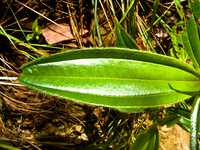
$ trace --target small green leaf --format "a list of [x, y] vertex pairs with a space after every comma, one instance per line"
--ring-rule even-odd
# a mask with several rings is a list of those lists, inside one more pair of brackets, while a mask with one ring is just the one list
[[36, 40], [39, 40], [39, 35], [36, 35]]
[[176, 33], [177, 31], [177, 27], [183, 28], [183, 27], [185, 24], [185, 22], [181, 21], [177, 23], [175, 23], [177, 24], [173, 26], [172, 31], [173, 32], [170, 32], [171, 39], [173, 47], [174, 48], [170, 49], [170, 52], [171, 56], [179, 59], [185, 62], [189, 59], [187, 53], [183, 47], [182, 48], [183, 43], [182, 39], [181, 34]]
[[38, 25], [38, 23], [37, 18], [33, 23], [32, 27], [32, 31], [34, 31], [35, 32]]
[[28, 34], [26, 38], [27, 41], [31, 40], [35, 35], [33, 32], [32, 34]]
[[40, 33], [39, 32], [39, 28], [40, 27], [36, 26], [35, 31], [36, 34]]
[[38, 31], [40, 32], [36, 33], [39, 35], [43, 33], [44, 31], [44, 29], [42, 29]]
[[184, 16], [183, 10], [181, 4], [181, 0], [174, 0], [176, 7], [176, 8], [181, 19], [182, 21]]

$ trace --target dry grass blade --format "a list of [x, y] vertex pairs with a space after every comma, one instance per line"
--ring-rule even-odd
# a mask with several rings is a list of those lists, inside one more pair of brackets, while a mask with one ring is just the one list
[[73, 19], [72, 16], [70, 9], [69, 4], [67, 4], [68, 12], [69, 12], [70, 22], [74, 33], [77, 41], [82, 48], [82, 45], [80, 37], [76, 27]]
[[26, 5], [22, 3], [17, 0], [14, 0], [17, 2], [27, 8], [39, 15], [51, 22], [62, 28], [64, 28], [52, 20], [38, 12], [28, 6], [26, 6]]

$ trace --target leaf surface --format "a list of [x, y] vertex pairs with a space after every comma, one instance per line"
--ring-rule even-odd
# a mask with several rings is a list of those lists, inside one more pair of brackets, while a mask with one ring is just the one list
[[46, 57], [33, 61], [22, 67], [23, 73], [18, 79], [19, 82], [30, 88], [40, 92], [56, 96], [89, 104], [99, 105], [118, 108], [134, 108], [153, 107], [175, 103], [195, 95], [200, 89], [199, 79], [200, 75], [199, 72], [187, 64], [173, 58], [167, 57], [160, 55], [141, 51], [117, 48], [92, 48], [94, 49], [89, 49], [70, 51]]

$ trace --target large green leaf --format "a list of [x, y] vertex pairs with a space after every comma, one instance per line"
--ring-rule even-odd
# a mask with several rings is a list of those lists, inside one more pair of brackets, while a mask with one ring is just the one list
[[181, 101], [194, 95], [200, 90], [200, 85], [199, 81], [200, 73], [189, 65], [173, 58], [151, 53], [141, 51], [117, 48], [92, 48], [94, 49], [89, 49], [70, 51], [46, 57], [33, 61], [22, 67], [23, 73], [18, 79], [19, 82], [30, 88], [47, 94], [60, 96], [60, 97], [85, 103], [90, 104], [119, 108], [136, 108], [151, 107], [172, 104]]

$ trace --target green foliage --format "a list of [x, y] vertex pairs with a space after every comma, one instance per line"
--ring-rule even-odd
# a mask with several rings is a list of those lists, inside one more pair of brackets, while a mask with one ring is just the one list
[[133, 49], [138, 49], [138, 50], [140, 49], [136, 43], [130, 36], [130, 35], [127, 34], [124, 30], [115, 19], [115, 25], [116, 41], [116, 45], [117, 47], [121, 47]]
[[[200, 75], [198, 70], [200, 62], [200, 53], [199, 49], [200, 45], [199, 34], [200, 29], [197, 24], [198, 19], [200, 15], [195, 4], [199, 5], [199, 2], [191, 2], [191, 6], [194, 14], [191, 16], [189, 21], [183, 22], [179, 22], [172, 30], [171, 34], [174, 50], [171, 54], [180, 59], [180, 60], [174, 58], [152, 53], [140, 51], [138, 46], [118, 23], [115, 19], [116, 44], [117, 48], [95, 48], [70, 51], [38, 59], [29, 63], [22, 67], [23, 73], [18, 79], [19, 82], [30, 88], [46, 94], [55, 95], [64, 98], [88, 104], [111, 107], [123, 112], [141, 112], [146, 108], [167, 105], [176, 103], [192, 97], [196, 97], [191, 111], [187, 109], [170, 107], [166, 110], [167, 116], [161, 119], [157, 117], [153, 118], [154, 122], [149, 129], [141, 133], [133, 144], [131, 149], [138, 149], [142, 150], [155, 149], [159, 149], [159, 137], [157, 125], [166, 125], [170, 127], [177, 124], [187, 131], [191, 132], [191, 149], [198, 149], [199, 145], [197, 139], [199, 135], [199, 109]], [[111, 142], [114, 132], [108, 137], [107, 142], [102, 149], [106, 149]], [[179, 10], [179, 14], [182, 18], [182, 9], [180, 9], [180, 1], [176, 1], [176, 6]], [[181, 34], [174, 34], [178, 26], [182, 26], [183, 30]], [[182, 60], [186, 61], [189, 57], [194, 66], [192, 66], [181, 61]], [[36, 32], [37, 23], [32, 26]], [[179, 48], [179, 44], [184, 46]], [[157, 7], [155, 3], [155, 12]], [[154, 11], [154, 17], [157, 15]]]
[[182, 21], [184, 16], [183, 10], [181, 4], [181, 0], [174, 0], [176, 8], [181, 19]]
[[153, 26], [156, 16], [156, 14], [158, 6], [159, 0], [155, 0], [153, 9], [153, 13], [151, 21], [150, 30], [149, 31], [147, 40], [149, 40], [151, 34], [152, 28], [153, 30]]
[[18, 148], [16, 148], [12, 146], [8, 143], [0, 140], [0, 147], [8, 150], [22, 150]]
[[26, 40], [27, 38], [27, 42], [28, 41], [34, 38], [35, 36], [36, 40], [39, 40], [39, 35], [41, 35], [44, 31], [44, 29], [39, 29], [38, 23], [37, 19], [36, 19], [33, 24], [32, 27], [32, 29], [33, 33], [27, 35]]
[[191, 16], [189, 21], [186, 21], [186, 26], [183, 30], [182, 34], [182, 38], [185, 49], [189, 56], [195, 67], [196, 68], [198, 68], [200, 63], [200, 52], [199, 47], [200, 49], [200, 43], [198, 29], [200, 27], [198, 27], [196, 22], [195, 21], [194, 16]]
[[183, 47], [182, 34], [180, 33], [176, 33], [177, 31], [177, 27], [179, 27], [184, 28], [182, 27], [186, 24], [185, 23], [184, 21], [182, 21], [178, 22], [175, 26], [172, 27], [172, 32], [170, 32], [171, 39], [173, 47], [173, 48], [170, 49], [170, 55], [173, 57], [180, 59], [182, 61], [186, 62], [189, 58], [187, 54], [187, 53]]
[[70, 51], [35, 60], [29, 63], [23, 67], [23, 74], [18, 79], [18, 81], [30, 88], [34, 89], [38, 91], [52, 95], [56, 95], [64, 98], [86, 103], [89, 104], [99, 105], [118, 108], [138, 108], [162, 106], [178, 102], [188, 98], [196, 94], [200, 89], [200, 85], [199, 81], [200, 73], [189, 65], [173, 58], [168, 57], [161, 55], [140, 51], [117, 48], [93, 48], [91, 49], [86, 49], [82, 50]]
[[142, 150], [158, 150], [159, 148], [159, 135], [157, 127], [157, 123], [153, 123], [155, 124], [152, 124], [150, 128], [148, 130], [144, 131], [138, 136], [136, 140], [133, 144], [131, 148], [131, 150], [137, 150], [135, 149]]

